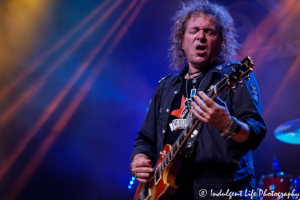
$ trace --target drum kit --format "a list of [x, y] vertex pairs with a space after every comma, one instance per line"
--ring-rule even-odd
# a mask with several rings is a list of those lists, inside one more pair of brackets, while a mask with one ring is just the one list
[[[267, 175], [263, 175], [259, 183], [259, 187], [257, 191], [258, 194], [264, 192], [265, 194], [269, 194], [273, 193], [282, 194], [279, 198], [273, 195], [259, 195], [259, 199], [267, 200], [280, 199], [300, 199], [300, 177], [295, 178], [291, 175], [279, 171], [278, 163], [276, 158], [274, 155], [273, 166], [273, 173]], [[300, 144], [300, 119], [287, 122], [279, 126], [274, 132], [275, 137], [279, 140], [286, 143], [293, 144]], [[288, 196], [284, 196], [284, 194], [298, 194], [299, 196], [295, 195]]]

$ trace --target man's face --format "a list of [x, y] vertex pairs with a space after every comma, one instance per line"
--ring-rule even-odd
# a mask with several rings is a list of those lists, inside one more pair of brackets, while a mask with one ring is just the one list
[[208, 17], [207, 15], [200, 13], [192, 16], [189, 20], [186, 30], [183, 36], [182, 44], [182, 48], [185, 53], [187, 60], [189, 64], [189, 68], [199, 69], [202, 70], [206, 68], [211, 64], [216, 61], [218, 56], [220, 52], [221, 44], [221, 38], [218, 30], [217, 30], [215, 21], [212, 17]]

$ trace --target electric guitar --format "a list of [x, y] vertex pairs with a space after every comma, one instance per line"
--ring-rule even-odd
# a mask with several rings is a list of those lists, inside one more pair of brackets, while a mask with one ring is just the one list
[[[198, 133], [197, 127], [201, 121], [194, 116], [193, 116], [187, 127], [184, 129], [173, 145], [166, 145], [162, 150], [158, 161], [153, 174], [149, 179], [147, 183], [140, 183], [135, 193], [134, 200], [166, 200], [175, 195], [178, 186], [175, 185], [175, 181], [177, 173], [181, 167], [180, 162], [178, 158], [179, 153], [183, 147], [186, 143], [189, 137], [195, 137]], [[235, 87], [238, 82], [242, 82], [243, 78], [250, 79], [250, 76], [246, 77], [253, 69], [253, 62], [250, 57], [246, 57], [241, 63], [238, 62], [228, 65], [230, 71], [226, 74], [221, 75], [221, 79], [216, 84], [211, 86], [208, 90], [208, 96], [213, 99], [222, 91], [227, 91]]]

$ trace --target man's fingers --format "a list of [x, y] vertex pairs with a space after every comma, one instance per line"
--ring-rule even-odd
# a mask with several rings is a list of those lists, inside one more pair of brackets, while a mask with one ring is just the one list
[[194, 99], [198, 105], [198, 106], [193, 103], [192, 104], [193, 108], [198, 112], [200, 111], [200, 113], [202, 112], [198, 109], [201, 109], [205, 112], [209, 112], [209, 109], [205, 103], [197, 96], [195, 96]]
[[133, 168], [133, 172], [138, 173], [151, 173], [155, 170], [153, 168], [145, 167], [138, 167], [134, 169]]
[[136, 178], [148, 179], [150, 176], [150, 174], [148, 173], [137, 173], [136, 176]]
[[205, 104], [210, 108], [214, 106], [214, 101], [205, 94], [205, 93], [201, 91], [200, 90], [199, 95]]
[[132, 171], [134, 175], [134, 176], [138, 181], [142, 183], [146, 183], [149, 178], [150, 178], [152, 172], [153, 174], [154, 170], [154, 169], [150, 167], [135, 167]]
[[197, 118], [205, 123], [209, 122], [208, 121], [205, 117], [201, 116], [201, 114], [200, 114], [196, 111], [193, 109], [191, 111], [195, 116]]
[[141, 183], [147, 183], [147, 179], [145, 179], [135, 178]]
[[137, 161], [133, 162], [133, 165], [136, 167], [152, 167], [152, 165], [151, 160], [144, 160], [140, 161]]

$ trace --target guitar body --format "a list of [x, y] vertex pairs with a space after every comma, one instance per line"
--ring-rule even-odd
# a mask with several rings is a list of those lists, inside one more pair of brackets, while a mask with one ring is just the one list
[[[158, 180], [156, 178], [155, 180], [155, 175], [152, 176], [147, 184], [141, 183], [139, 185], [136, 191], [134, 198], [134, 200], [166, 200], [172, 197], [176, 192], [178, 187], [175, 184], [175, 182], [176, 176], [180, 168], [180, 163], [178, 159], [174, 159], [167, 167], [161, 175]], [[157, 165], [155, 169], [159, 166], [166, 156], [171, 149], [171, 145], [166, 145], [161, 152], [161, 154], [157, 163]]]

